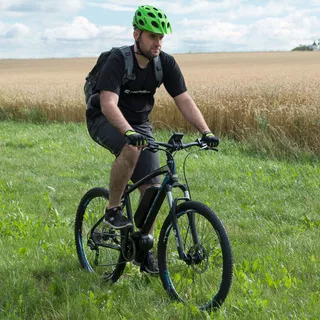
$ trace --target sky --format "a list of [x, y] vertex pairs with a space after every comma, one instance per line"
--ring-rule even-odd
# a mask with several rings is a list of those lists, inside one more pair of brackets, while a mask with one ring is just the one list
[[209, 52], [270, 51], [288, 51], [301, 44], [305, 45], [310, 44], [320, 39], [320, 0], [294, 0], [288, 1], [276, 0], [263, 0], [259, 1], [247, 0], [175, 0], [146, 1], [124, 0], [0, 0], [0, 59], [15, 58], [51, 58], [74, 57], [96, 57], [102, 52], [116, 46], [129, 45], [133, 44], [132, 27], [132, 19], [135, 11], [139, 5], [152, 5], [163, 10], [170, 20], [174, 33], [164, 37], [163, 50], [171, 54], [180, 53]]

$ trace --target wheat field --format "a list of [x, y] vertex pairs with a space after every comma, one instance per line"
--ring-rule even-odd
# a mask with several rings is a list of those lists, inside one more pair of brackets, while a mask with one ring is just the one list
[[[188, 54], [174, 55], [184, 74], [189, 92], [202, 112], [209, 126], [215, 133], [232, 139], [250, 141], [258, 147], [270, 150], [279, 149], [295, 152], [295, 150], [301, 149], [320, 155], [320, 97], [319, 93], [320, 81], [320, 52], [262, 52], [258, 53], [232, 53]], [[0, 119], [43, 121], [82, 122], [85, 118], [85, 107], [83, 91], [84, 78], [96, 62], [96, 58], [25, 60], [0, 60]], [[192, 131], [175, 107], [173, 101], [162, 86], [156, 94], [156, 103], [151, 118], [154, 127], [173, 130]]]

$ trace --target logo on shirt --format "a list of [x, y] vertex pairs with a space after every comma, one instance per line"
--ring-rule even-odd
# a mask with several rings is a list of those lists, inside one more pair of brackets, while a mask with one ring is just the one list
[[128, 94], [150, 94], [151, 92], [152, 91], [144, 90], [140, 90], [134, 91], [127, 89], [123, 91], [125, 92], [123, 93]]

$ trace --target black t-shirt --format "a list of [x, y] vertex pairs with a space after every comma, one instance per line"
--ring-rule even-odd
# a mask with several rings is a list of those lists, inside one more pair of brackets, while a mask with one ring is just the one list
[[[125, 64], [124, 59], [120, 51], [116, 50], [108, 58], [101, 71], [96, 88], [97, 92], [104, 91], [110, 91], [116, 93], [119, 97], [119, 101], [118, 106], [127, 121], [131, 124], [141, 124], [149, 121], [149, 115], [154, 105], [154, 97], [157, 87], [153, 62], [152, 60], [145, 69], [140, 68], [133, 52], [134, 48], [129, 46], [133, 54], [134, 64], [133, 69], [136, 79], [128, 81], [125, 85], [122, 85], [125, 69]], [[183, 76], [178, 65], [175, 60], [171, 55], [161, 52], [160, 56], [163, 72], [163, 83], [168, 93], [173, 97], [175, 97], [183, 93], [187, 90]], [[94, 105], [100, 112], [99, 100]], [[88, 109], [88, 112], [94, 112], [94, 109]]]

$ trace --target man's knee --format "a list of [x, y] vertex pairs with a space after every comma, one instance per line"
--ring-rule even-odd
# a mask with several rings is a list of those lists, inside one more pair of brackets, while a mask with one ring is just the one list
[[119, 157], [124, 158], [126, 161], [127, 162], [136, 164], [141, 152], [141, 149], [139, 149], [136, 147], [127, 144], [126, 143], [120, 153]]

